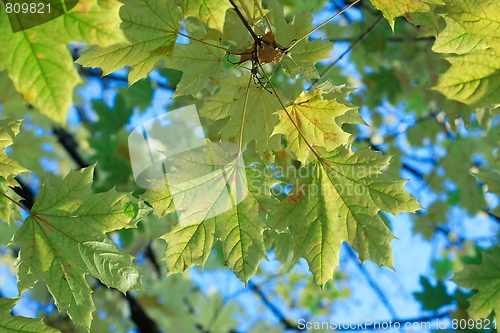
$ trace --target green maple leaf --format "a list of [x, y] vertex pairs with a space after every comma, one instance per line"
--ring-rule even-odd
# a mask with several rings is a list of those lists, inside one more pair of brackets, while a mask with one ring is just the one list
[[450, 53], [463, 54], [470, 53], [477, 50], [483, 50], [489, 47], [485, 41], [476, 35], [469, 32], [455, 20], [448, 16], [443, 16], [446, 23], [446, 27], [438, 35], [432, 49], [434, 52], [443, 53]]
[[[273, 134], [279, 133], [284, 134], [287, 140], [288, 147], [296, 156], [299, 161], [305, 163], [311, 149], [309, 145], [320, 146], [325, 148], [330, 151], [345, 143], [349, 139], [350, 134], [342, 130], [340, 126], [335, 120], [336, 117], [345, 115], [347, 111], [355, 109], [353, 107], [339, 103], [336, 99], [326, 99], [323, 95], [328, 93], [332, 90], [337, 88], [330, 85], [324, 85], [315, 91], [304, 92], [296, 99], [292, 105], [286, 108], [287, 112], [281, 110], [277, 112], [280, 119], [279, 123], [275, 128]], [[321, 88], [326, 87], [325, 91]]]
[[206, 40], [207, 45], [194, 41], [186, 45], [177, 45], [174, 52], [172, 59], [164, 58], [164, 67], [177, 69], [183, 72], [182, 77], [176, 88], [174, 96], [185, 95], [196, 95], [206, 87], [212, 94], [216, 90], [218, 86], [215, 80], [219, 79], [225, 75], [224, 63], [223, 60], [226, 53], [221, 49], [208, 44], [217, 45], [215, 41]]
[[[477, 2], [469, 0], [450, 1], [446, 0], [448, 12], [448, 25], [452, 20], [457, 24], [451, 23], [452, 27], [458, 25], [454, 30], [465, 35], [471, 41], [466, 44], [465, 50], [473, 48], [477, 51], [456, 56], [444, 57], [451, 65], [447, 71], [440, 76], [438, 83], [433, 89], [439, 91], [449, 98], [459, 101], [468, 105], [472, 108], [477, 108], [491, 104], [500, 103], [500, 65], [498, 59], [500, 52], [500, 5], [496, 2]], [[474, 41], [479, 46], [473, 46]], [[463, 51], [458, 47], [459, 52]]]
[[10, 179], [14, 176], [24, 172], [30, 171], [23, 167], [16, 161], [9, 157], [5, 152], [6, 147], [12, 144], [16, 135], [19, 131], [21, 121], [5, 118], [7, 119], [0, 119], [0, 177], [3, 177], [5, 179]]
[[470, 298], [470, 304], [467, 311], [472, 318], [487, 318], [494, 310], [496, 320], [500, 320], [500, 296], [499, 292], [500, 286], [500, 247], [495, 247], [492, 251], [486, 252], [482, 251], [482, 262], [478, 265], [465, 265], [464, 269], [456, 275], [453, 279], [460, 287], [473, 288], [479, 291]]
[[[21, 221], [22, 219], [18, 206], [13, 203], [9, 198], [18, 201], [22, 199], [11, 187], [18, 186], [17, 182], [13, 179], [7, 181], [1, 178], [0, 179], [0, 220], [1, 220], [9, 224], [13, 223], [11, 222]], [[1, 194], [7, 195], [5, 196]]]
[[199, 112], [201, 116], [214, 120], [230, 117], [229, 121], [221, 130], [221, 140], [235, 143], [244, 149], [251, 140], [255, 140], [257, 145], [256, 148], [257, 152], [267, 159], [271, 150], [278, 150], [280, 141], [278, 136], [272, 136], [275, 125], [278, 123], [278, 117], [274, 113], [281, 108], [275, 95], [270, 93], [263, 88], [253, 83], [251, 78], [246, 72], [239, 77], [231, 76], [221, 79], [220, 83], [223, 88], [213, 95], [205, 99], [205, 102]]
[[90, 274], [106, 285], [124, 292], [128, 290], [140, 288], [140, 277], [132, 262], [132, 257], [123, 251], [107, 237], [105, 233], [124, 228], [132, 227], [150, 211], [143, 204], [134, 202], [128, 194], [120, 194], [112, 190], [105, 193], [91, 194], [90, 189], [94, 167], [89, 167], [80, 171], [71, 172], [57, 187], [52, 188], [45, 182], [29, 216], [14, 237], [14, 241], [20, 248], [20, 254], [16, 263], [19, 289], [23, 291], [31, 287], [40, 279], [44, 279], [59, 311], [67, 311], [70, 317], [76, 325], [90, 327], [94, 306], [91, 296], [91, 289], [85, 279], [85, 274]]
[[341, 146], [333, 151], [323, 155], [319, 161], [311, 162], [297, 172], [301, 176], [286, 199], [280, 202], [276, 216], [275, 227], [282, 229], [289, 228], [294, 238], [295, 256], [306, 258], [317, 284], [324, 286], [333, 276], [333, 270], [338, 264], [338, 257], [341, 244], [347, 241], [358, 253], [362, 261], [371, 260], [380, 265], [392, 267], [392, 251], [389, 243], [395, 238], [379, 215], [380, 209], [395, 215], [401, 212], [414, 212], [421, 208], [416, 200], [404, 190], [404, 180], [381, 173], [380, 169], [388, 165], [389, 159], [368, 149], [353, 153]]
[[3, 333], [60, 333], [60, 331], [50, 327], [46, 326], [41, 319], [35, 319], [16, 316], [11, 316], [11, 310], [19, 299], [0, 298], [0, 327]]
[[198, 19], [205, 24], [210, 28], [216, 29], [222, 32], [225, 16], [226, 10], [233, 7], [232, 6], [229, 1], [211, 0], [196, 1], [188, 0], [174, 0], [181, 8], [185, 17], [194, 17]]
[[[255, 273], [259, 262], [266, 257], [263, 236], [267, 215], [273, 208], [275, 201], [271, 196], [263, 174], [234, 162], [227, 149], [209, 143], [206, 148], [187, 152], [170, 161], [180, 170], [168, 175], [169, 186], [162, 189], [150, 189], [141, 197], [153, 206], [157, 215], [162, 216], [175, 210], [173, 197], [171, 193], [172, 181], [176, 176], [180, 180], [173, 183], [190, 184], [190, 189], [198, 188], [203, 190], [203, 197], [197, 196], [193, 198], [187, 191], [177, 192], [178, 197], [189, 202], [189, 206], [194, 207], [194, 211], [185, 207], [178, 210], [179, 217], [197, 215], [200, 222], [184, 225], [180, 223], [162, 237], [167, 241], [167, 249], [164, 259], [167, 265], [168, 274], [183, 272], [194, 265], [204, 266], [215, 240], [221, 240], [225, 262], [244, 283]], [[233, 196], [230, 206], [225, 206], [226, 210], [214, 216], [214, 207], [224, 205], [228, 186]], [[225, 182], [215, 184], [210, 181], [215, 178], [217, 174], [224, 175]], [[214, 165], [225, 168], [214, 170]], [[208, 172], [210, 173], [208, 178], [201, 178]], [[247, 193], [246, 197], [242, 197], [242, 193]], [[246, 184], [240, 179], [247, 179]], [[207, 190], [207, 183], [212, 189]]]
[[476, 108], [500, 102], [500, 62], [498, 62], [499, 53], [492, 49], [486, 49], [458, 56], [450, 56], [445, 58], [451, 65], [447, 72], [441, 75], [437, 85], [433, 88], [448, 97], [466, 104], [472, 108]]
[[293, 78], [301, 74], [304, 78], [311, 79], [316, 79], [320, 77], [314, 65], [320, 61], [328, 58], [333, 46], [331, 42], [318, 39], [311, 41], [305, 40], [299, 43], [290, 50], [290, 54], [282, 59], [281, 64], [287, 73]]
[[418, 12], [416, 13], [428, 12], [430, 9], [428, 3], [435, 3], [435, 1], [417, 0], [371, 0], [371, 2], [375, 8], [381, 11], [384, 17], [389, 23], [393, 31], [394, 31], [395, 18], [401, 16], [405, 16], [409, 13]]
[[429, 280], [425, 277], [421, 276], [420, 283], [423, 287], [423, 291], [419, 292], [413, 294], [417, 300], [421, 302], [423, 310], [432, 311], [437, 311], [441, 307], [448, 304], [452, 303], [455, 299], [447, 293], [445, 285], [441, 280], [437, 282], [436, 286], [432, 286]]
[[[231, 40], [236, 43], [237, 47], [240, 49], [247, 49], [253, 40], [252, 36], [250, 34], [235, 11], [232, 9], [225, 12], [227, 13], [224, 21], [224, 26], [223, 30], [224, 36], [224, 40]], [[267, 10], [262, 8], [262, 2], [254, 0], [236, 0], [235, 2], [248, 23], [250, 27], [258, 26], [261, 27], [260, 19], [267, 13]]]
[[93, 108], [99, 118], [97, 122], [87, 124], [87, 126], [93, 133], [98, 132], [115, 133], [119, 131], [122, 127], [128, 123], [129, 119], [133, 112], [132, 107], [127, 106], [125, 101], [122, 95], [118, 95], [115, 100], [115, 104], [113, 110], [109, 109], [104, 102], [96, 101], [92, 103]]
[[42, 25], [16, 33], [12, 33], [7, 15], [3, 10], [0, 14], [0, 32], [2, 39], [0, 46], [0, 68], [6, 69], [16, 88], [23, 96], [27, 102], [32, 104], [51, 120], [62, 124], [66, 122], [67, 112], [72, 102], [72, 96], [73, 88], [80, 82], [80, 78], [74, 66], [71, 55], [66, 46], [69, 42], [78, 41], [105, 46], [125, 40], [123, 33], [119, 28], [118, 5], [109, 1], [106, 7], [100, 6], [96, 0], [81, 0], [70, 12]]
[[275, 34], [276, 42], [282, 46], [285, 47], [298, 37], [301, 37], [309, 32], [314, 28], [312, 25], [312, 12], [306, 12], [296, 15], [290, 24], [285, 18], [283, 8], [278, 1], [274, 0], [268, 1], [268, 10], [270, 11], [267, 16], [270, 22], [275, 28]]
[[411, 23], [416, 26], [420, 26], [420, 30], [419, 37], [432, 37], [436, 36], [439, 30], [438, 16], [436, 15], [434, 11], [437, 6], [433, 4], [428, 3], [430, 8], [430, 10], [426, 12], [415, 12], [409, 13], [405, 15], [407, 20]]
[[283, 47], [290, 47], [288, 56], [283, 57], [281, 64], [287, 73], [293, 78], [297, 75], [301, 75], [308, 79], [320, 78], [314, 64], [329, 57], [329, 53], [333, 50], [333, 43], [324, 40], [318, 39], [311, 41], [305, 38], [296, 43], [294, 42], [297, 38], [301, 38], [313, 30], [312, 21], [312, 12], [306, 12], [296, 15], [293, 19], [291, 23], [287, 23], [283, 13], [283, 7], [275, 0], [269, 2], [269, 8], [271, 11], [268, 16], [271, 23], [276, 29], [275, 36], [277, 42]]
[[448, 12], [447, 16], [456, 21], [466, 32], [475, 36], [483, 40], [491, 47], [498, 49], [500, 48], [500, 4], [495, 1], [457, 0], [445, 0]]
[[21, 199], [10, 187], [20, 186], [13, 177], [21, 173], [30, 171], [22, 166], [15, 160], [11, 158], [6, 154], [5, 150], [7, 146], [11, 146], [14, 142], [15, 138], [19, 132], [21, 121], [6, 118], [4, 119], [0, 119], [0, 219], [8, 223], [22, 220], [21, 219], [19, 207], [10, 200], [5, 195], [15, 200]]
[[152, 0], [123, 0], [124, 5], [120, 10], [120, 16], [123, 22], [121, 26], [129, 42], [115, 45], [106, 48], [94, 47], [83, 52], [77, 63], [89, 67], [101, 67], [105, 75], [127, 66], [132, 66], [128, 79], [130, 85], [142, 78], [146, 77], [155, 67], [159, 60], [166, 55], [171, 56], [173, 52], [180, 26], [181, 14], [173, 0], [160, 1]]

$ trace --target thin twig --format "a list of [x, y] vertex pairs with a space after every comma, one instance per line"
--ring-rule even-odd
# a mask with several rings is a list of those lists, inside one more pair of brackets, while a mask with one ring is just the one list
[[349, 247], [348, 254], [351, 259], [356, 264], [363, 275], [369, 284], [370, 286], [379, 297], [383, 305], [385, 306], [389, 313], [394, 319], [398, 317], [395, 310], [384, 293], [373, 279], [369, 273], [362, 264], [356, 257], [353, 249]]
[[384, 16], [379, 16], [379, 18], [361, 35], [349, 46], [347, 50], [346, 50], [333, 62], [326, 68], [320, 76], [320, 78], [316, 80], [313, 86], [313, 88], [317, 86], [317, 85], [330, 71], [338, 62], [354, 48], [364, 40], [374, 29], [381, 21], [383, 17]]
[[286, 329], [292, 329], [298, 331], [302, 331], [296, 324], [289, 321], [281, 311], [281, 310], [276, 307], [267, 297], [260, 288], [256, 285], [249, 281], [248, 284], [248, 288], [254, 290], [259, 296], [263, 302], [270, 311], [278, 318], [280, 322], [285, 328]]

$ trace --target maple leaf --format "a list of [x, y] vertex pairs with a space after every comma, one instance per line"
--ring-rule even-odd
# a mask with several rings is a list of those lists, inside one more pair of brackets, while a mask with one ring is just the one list
[[[248, 46], [253, 41], [252, 37], [238, 15], [236, 14], [235, 10], [231, 8], [230, 10], [226, 11], [226, 16], [224, 22], [224, 26], [223, 30], [224, 36], [224, 40], [230, 40], [236, 44], [238, 49], [241, 49]], [[260, 20], [268, 11], [262, 8], [262, 2], [255, 0], [236, 0], [235, 2], [250, 27], [258, 26], [260, 28]]]
[[500, 320], [500, 295], [498, 291], [500, 288], [500, 248], [496, 247], [489, 251], [482, 251], [482, 262], [478, 265], [465, 265], [464, 269], [456, 275], [453, 279], [459, 286], [467, 288], [473, 288], [479, 291], [470, 298], [470, 305], [467, 311], [472, 318], [487, 318], [494, 310], [496, 320]]
[[349, 139], [350, 134], [343, 131], [340, 126], [335, 120], [336, 117], [345, 115], [347, 111], [356, 109], [357, 108], [339, 103], [336, 99], [328, 99], [323, 96], [338, 88], [326, 83], [317, 88], [315, 91], [302, 92], [292, 105], [286, 108], [286, 112], [283, 110], [277, 111], [280, 121], [275, 128], [273, 134], [279, 133], [284, 134], [287, 140], [288, 147], [296, 156], [299, 161], [305, 163], [311, 150], [309, 145], [320, 146], [325, 148], [330, 151], [345, 143]]
[[74, 323], [89, 328], [94, 308], [91, 296], [91, 289], [85, 279], [85, 274], [90, 274], [106, 285], [124, 292], [128, 290], [140, 288], [140, 277], [132, 262], [132, 257], [123, 251], [105, 235], [105, 233], [124, 228], [132, 227], [150, 211], [144, 204], [135, 202], [128, 194], [120, 194], [112, 190], [105, 193], [91, 194], [90, 189], [94, 167], [89, 167], [80, 171], [70, 172], [58, 186], [53, 189], [45, 182], [29, 216], [14, 237], [14, 241], [20, 248], [20, 253], [16, 263], [19, 289], [23, 291], [31, 287], [40, 279], [44, 279], [59, 311], [67, 311]]
[[[495, 2], [484, 2], [478, 3], [468, 0], [446, 1], [448, 12], [447, 24], [453, 24], [449, 27], [461, 36], [465, 34], [469, 41], [463, 47], [467, 50], [477, 50], [474, 52], [466, 53], [456, 56], [444, 57], [451, 65], [449, 69], [439, 77], [438, 84], [432, 88], [444, 94], [448, 98], [459, 101], [473, 108], [477, 108], [491, 104], [500, 103], [500, 65], [497, 60], [500, 53], [500, 24], [498, 19], [500, 15], [500, 5]], [[438, 38], [435, 43], [438, 49], [441, 42]], [[459, 53], [463, 53], [462, 49], [458, 47]], [[478, 45], [472, 45], [474, 41]]]
[[423, 309], [429, 311], [437, 311], [441, 307], [448, 304], [452, 303], [454, 300], [452, 296], [448, 295], [445, 284], [441, 281], [437, 281], [436, 286], [432, 286], [428, 278], [421, 276], [420, 279], [420, 283], [424, 290], [420, 292], [413, 293], [414, 297], [421, 302]]
[[239, 77], [231, 76], [221, 79], [220, 84], [223, 88], [213, 95], [206, 98], [205, 102], [199, 112], [201, 116], [214, 120], [222, 119], [226, 117], [230, 118], [228, 122], [221, 131], [223, 141], [234, 142], [241, 148], [245, 148], [251, 140], [255, 140], [257, 144], [257, 152], [267, 159], [271, 150], [278, 150], [280, 141], [278, 136], [271, 137], [275, 126], [278, 122], [278, 117], [274, 113], [281, 108], [275, 96], [259, 86], [252, 83], [249, 74], [245, 72]]
[[16, 161], [10, 158], [5, 152], [6, 147], [12, 144], [16, 135], [19, 131], [21, 121], [6, 118], [4, 119], [0, 119], [0, 176], [7, 180], [23, 172], [30, 172], [23, 167]]
[[419, 13], [428, 12], [430, 9], [428, 3], [435, 3], [437, 2], [443, 4], [441, 0], [432, 0], [428, 1], [424, 0], [371, 0], [371, 2], [375, 8], [381, 11], [384, 17], [389, 23], [394, 32], [395, 18], [401, 16], [406, 16], [410, 13], [416, 12]]
[[500, 23], [499, 19], [500, 15], [500, 4], [495, 1], [482, 1], [478, 2], [473, 0], [444, 0], [448, 12], [446, 16], [454, 20], [468, 33], [480, 38], [486, 42], [491, 47], [498, 49], [500, 48]]
[[10, 198], [18, 202], [22, 199], [11, 187], [18, 186], [17, 182], [14, 180], [7, 181], [1, 178], [0, 179], [0, 220], [1, 220], [9, 224], [13, 223], [11, 222], [21, 221], [22, 219], [18, 206], [12, 202], [9, 198]]
[[213, 0], [195, 1], [187, 0], [174, 0], [181, 8], [185, 17], [194, 17], [198, 19], [205, 24], [210, 28], [216, 29], [222, 31], [225, 17], [226, 10], [231, 8], [231, 4], [227, 1]]
[[80, 78], [74, 66], [71, 55], [66, 46], [69, 42], [78, 41], [102, 46], [106, 46], [126, 40], [123, 33], [119, 28], [118, 5], [110, 1], [106, 7], [100, 6], [96, 0], [81, 0], [70, 12], [42, 25], [13, 34], [5, 11], [0, 12], [0, 32], [2, 39], [0, 46], [0, 68], [6, 69], [16, 88], [23, 96], [27, 102], [32, 104], [51, 120], [62, 124], [66, 122], [67, 112], [72, 102], [72, 90], [80, 82]]
[[17, 316], [11, 316], [11, 310], [19, 299], [0, 298], [0, 327], [3, 333], [60, 333], [60, 331], [47, 326], [44, 324], [43, 320], [39, 319], [28, 318]]
[[444, 57], [451, 65], [447, 72], [440, 75], [438, 83], [433, 89], [437, 90], [449, 98], [466, 104], [472, 108], [476, 108], [500, 102], [500, 80], [497, 79], [500, 75], [500, 64], [497, 60], [499, 56], [497, 52], [493, 49], [488, 49], [457, 56]]
[[11, 188], [12, 186], [20, 186], [14, 178], [18, 174], [29, 171], [18, 163], [17, 161], [9, 157], [5, 152], [6, 147], [11, 145], [14, 141], [15, 136], [18, 134], [21, 123], [21, 121], [6, 118], [4, 119], [0, 119], [0, 219], [8, 223], [21, 220], [19, 209], [7, 196], [13, 199], [21, 199]]
[[443, 53], [450, 53], [463, 54], [470, 53], [476, 50], [480, 50], [487, 49], [489, 46], [485, 41], [476, 35], [470, 33], [452, 18], [448, 16], [443, 16], [446, 23], [446, 27], [438, 35], [432, 49], [434, 52]]
[[283, 13], [283, 7], [275, 0], [269, 2], [268, 9], [272, 11], [268, 16], [271, 23], [276, 29], [275, 37], [277, 42], [284, 47], [289, 47], [288, 51], [289, 55], [282, 58], [281, 63], [286, 72], [293, 78], [297, 75], [301, 75], [308, 79], [320, 78], [314, 64], [327, 58], [334, 47], [332, 42], [319, 39], [309, 41], [306, 37], [297, 42], [297, 35], [301, 38], [311, 32], [314, 28], [312, 25], [312, 12], [306, 12], [296, 15], [293, 19], [291, 23], [287, 23]]
[[365, 150], [353, 153], [342, 146], [322, 156], [320, 160], [313, 161], [297, 171], [301, 176], [286, 199], [279, 203], [274, 226], [280, 229], [289, 228], [294, 238], [294, 252], [296, 257], [302, 257], [306, 259], [317, 283], [323, 287], [333, 276], [333, 270], [338, 264], [340, 247], [343, 242], [348, 242], [359, 254], [361, 261], [372, 260], [379, 265], [392, 267], [392, 251], [389, 243], [395, 238], [378, 214], [381, 209], [395, 215], [401, 212], [414, 212], [421, 207], [412, 196], [404, 191], [404, 180], [381, 173], [380, 169], [388, 165], [389, 159], [376, 152]]
[[[195, 188], [203, 191], [203, 196], [193, 196], [186, 190], [176, 192], [181, 203], [187, 202], [190, 204], [177, 209], [181, 221], [185, 216], [200, 216], [199, 222], [187, 225], [180, 223], [162, 237], [167, 241], [167, 249], [164, 259], [167, 265], [168, 274], [183, 272], [194, 265], [204, 266], [215, 240], [221, 240], [225, 260], [227, 264], [242, 281], [246, 282], [254, 274], [260, 261], [266, 258], [263, 236], [267, 216], [276, 203], [269, 190], [264, 175], [237, 162], [233, 165], [234, 160], [224, 147], [214, 143], [208, 143], [207, 148], [186, 152], [169, 161], [180, 170], [168, 175], [169, 185], [163, 189], [150, 189], [141, 197], [153, 206], [157, 215], [161, 216], [174, 211], [172, 190], [178, 182], [171, 182], [176, 177], [181, 180], [180, 185], [189, 183], [188, 191]], [[218, 178], [214, 173], [224, 176], [225, 181], [214, 183], [213, 179]], [[229, 188], [232, 199], [227, 198], [227, 189]], [[219, 170], [213, 171], [214, 166], [225, 167]], [[209, 178], [201, 176], [210, 171]], [[216, 210], [222, 206], [224, 210]]]
[[137, 0], [123, 0], [124, 4], [120, 10], [120, 16], [123, 22], [121, 26], [129, 42], [114, 45], [106, 48], [94, 47], [83, 52], [77, 63], [87, 67], [101, 67], [105, 75], [127, 66], [131, 66], [128, 79], [130, 85], [142, 78], [146, 77], [154, 68], [160, 59], [166, 55], [171, 56], [173, 52], [178, 33], [180, 29], [180, 22], [182, 15], [174, 1]]
[[182, 77], [175, 90], [174, 96], [183, 95], [196, 95], [206, 87], [212, 94], [218, 87], [216, 80], [225, 75], [224, 63], [223, 61], [225, 53], [222, 49], [208, 45], [211, 44], [216, 45], [215, 41], [206, 40], [206, 44], [194, 41], [186, 45], [177, 45], [173, 53], [172, 60], [166, 57], [163, 61], [165, 67], [181, 70], [183, 73]]

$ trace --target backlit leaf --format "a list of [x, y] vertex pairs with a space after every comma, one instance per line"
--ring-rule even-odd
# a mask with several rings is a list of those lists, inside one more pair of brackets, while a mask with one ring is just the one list
[[[287, 198], [279, 203], [275, 226], [281, 229], [289, 227], [294, 239], [295, 255], [306, 259], [317, 283], [323, 287], [333, 276], [333, 270], [338, 264], [340, 247], [343, 242], [348, 242], [359, 254], [361, 261], [371, 260], [380, 265], [392, 267], [392, 252], [390, 244], [394, 238], [389, 229], [379, 216], [378, 211], [383, 210], [395, 215], [401, 212], [414, 212], [421, 208], [416, 200], [403, 190], [404, 180], [381, 173], [380, 169], [388, 164], [388, 159], [380, 154], [367, 150], [351, 153], [342, 146], [322, 156], [321, 160], [310, 163], [298, 171], [302, 182], [297, 182]], [[306, 176], [311, 181], [305, 181]]]
[[0, 298], [0, 327], [3, 333], [60, 333], [60, 331], [47, 326], [44, 323], [41, 319], [36, 319], [28, 318], [17, 316], [12, 316], [10, 312], [12, 308], [16, 303], [18, 299]]
[[98, 67], [102, 68], [104, 75], [108, 74], [125, 66], [131, 66], [132, 68], [129, 74], [129, 85], [148, 75], [164, 55], [172, 56], [175, 43], [180, 27], [181, 14], [173, 0], [162, 1], [148, 0], [123, 0], [124, 5], [120, 10], [121, 26], [129, 42], [115, 45], [106, 48], [94, 47], [84, 52], [77, 62], [85, 67]]
[[500, 247], [495, 247], [492, 251], [486, 252], [482, 252], [482, 262], [478, 265], [465, 265], [465, 269], [457, 274], [453, 280], [461, 287], [477, 289], [479, 291], [470, 298], [470, 305], [467, 311], [473, 319], [486, 318], [494, 311], [496, 320], [500, 320], [500, 296], [498, 291], [500, 288]]
[[65, 45], [71, 42], [80, 41], [105, 47], [115, 43], [124, 41], [123, 32], [119, 29], [118, 6], [109, 6], [105, 8], [99, 5], [96, 0], [81, 0], [70, 12], [44, 24], [18, 33], [12, 33], [7, 15], [3, 10], [0, 14], [0, 32], [2, 39], [0, 46], [0, 68], [6, 69], [16, 88], [27, 102], [32, 104], [53, 121], [63, 124], [66, 122], [67, 112], [72, 102], [73, 88], [80, 82], [80, 78], [73, 64], [72, 56]]
[[94, 307], [91, 297], [91, 289], [85, 279], [85, 274], [91, 274], [107, 286], [116, 288], [123, 292], [132, 289], [140, 288], [140, 277], [132, 262], [132, 257], [120, 249], [104, 234], [114, 230], [132, 227], [150, 211], [143, 204], [134, 202], [128, 194], [120, 194], [113, 190], [105, 193], [91, 194], [90, 189], [93, 171], [93, 166], [80, 171], [73, 171], [54, 189], [45, 182], [29, 216], [14, 237], [14, 241], [20, 248], [20, 254], [17, 261], [18, 286], [21, 291], [31, 288], [39, 279], [44, 279], [59, 311], [67, 311], [70, 317], [76, 325], [89, 328]]

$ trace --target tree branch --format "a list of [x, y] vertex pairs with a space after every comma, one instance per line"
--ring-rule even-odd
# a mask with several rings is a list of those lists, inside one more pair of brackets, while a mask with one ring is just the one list
[[395, 310], [384, 293], [383, 292], [365, 268], [355, 255], [354, 250], [350, 247], [348, 247], [348, 251], [349, 256], [352, 260], [358, 267], [361, 272], [369, 284], [370, 286], [379, 297], [382, 303], [388, 311], [393, 318], [397, 318], [397, 314]]
[[53, 127], [52, 131], [53, 131], [59, 142], [65, 149], [80, 168], [84, 168], [90, 165], [84, 161], [80, 155], [77, 150], [79, 146], [71, 134], [67, 132], [64, 128], [60, 127]]
[[326, 68], [320, 76], [320, 78], [316, 80], [312, 87], [314, 87], [322, 80], [339, 61], [353, 49], [363, 41], [374, 29], [382, 20], [383, 16], [380, 15], [376, 21], [362, 34], [349, 46], [347, 50], [346, 50], [333, 62]]
[[291, 329], [297, 331], [302, 331], [304, 330], [298, 328], [298, 327], [295, 323], [291, 323], [285, 316], [267, 297], [260, 288], [249, 280], [248, 283], [248, 288], [254, 290], [259, 296], [262, 300], [263, 302], [270, 311], [278, 318], [280, 322], [285, 328], [286, 329]]
[[131, 294], [127, 292], [125, 296], [124, 296], [127, 300], [129, 304], [131, 312], [131, 318], [140, 333], [161, 333], [161, 331], [158, 327], [156, 323], [150, 318], [141, 306]]

